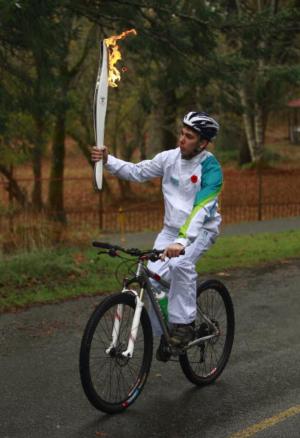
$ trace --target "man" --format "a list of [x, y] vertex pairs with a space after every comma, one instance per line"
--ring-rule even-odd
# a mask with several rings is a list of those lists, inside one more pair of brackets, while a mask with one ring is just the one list
[[[212, 153], [205, 151], [209, 143], [217, 134], [219, 129], [218, 123], [205, 112], [189, 112], [184, 118], [177, 148], [159, 153], [151, 160], [145, 160], [137, 164], [126, 162], [109, 155], [106, 148], [101, 151], [94, 147], [92, 151], [92, 161], [102, 159], [108, 171], [122, 179], [141, 182], [157, 177], [162, 177], [162, 188], [165, 206], [164, 227], [155, 240], [154, 249], [164, 249], [162, 260], [155, 263], [149, 262], [149, 268], [171, 282], [168, 298], [168, 318], [172, 327], [171, 336], [172, 346], [181, 347], [193, 339], [193, 323], [196, 317], [196, 282], [197, 276], [195, 265], [197, 261], [201, 256], [214, 242], [219, 232], [221, 217], [217, 210], [218, 204], [218, 196], [221, 190], [223, 179], [220, 165]], [[163, 338], [157, 354], [158, 359], [164, 361], [168, 358], [163, 353]], [[153, 313], [151, 319], [155, 334], [159, 334]], [[184, 255], [179, 254], [184, 250]]]

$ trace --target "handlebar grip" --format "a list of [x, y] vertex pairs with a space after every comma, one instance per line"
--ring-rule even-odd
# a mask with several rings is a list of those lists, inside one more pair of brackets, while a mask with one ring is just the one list
[[[150, 258], [151, 261], [158, 261], [160, 259], [160, 255], [165, 251], [163, 250], [158, 250], [154, 249], [153, 251], [153, 255]], [[180, 255], [185, 255], [185, 248], [183, 248], [180, 253]]]
[[[154, 249], [153, 251], [155, 251], [155, 253], [159, 255], [163, 253], [165, 251], [163, 250], [158, 250]], [[180, 253], [180, 255], [185, 255], [185, 248], [183, 248]]]

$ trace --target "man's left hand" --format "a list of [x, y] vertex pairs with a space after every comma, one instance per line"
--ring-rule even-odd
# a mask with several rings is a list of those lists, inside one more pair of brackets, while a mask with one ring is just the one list
[[161, 256], [161, 259], [164, 261], [166, 257], [170, 258], [174, 257], [178, 257], [184, 248], [184, 246], [178, 243], [175, 243], [171, 244], [166, 248], [165, 249]]

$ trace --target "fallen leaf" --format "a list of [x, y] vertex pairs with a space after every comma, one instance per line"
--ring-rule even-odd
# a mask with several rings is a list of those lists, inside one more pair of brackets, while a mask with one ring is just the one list
[[79, 265], [85, 262], [86, 260], [86, 258], [84, 254], [82, 253], [77, 253], [73, 255], [73, 259], [76, 265]]
[[227, 277], [231, 276], [230, 275], [230, 274], [226, 272], [218, 272], [217, 275]]

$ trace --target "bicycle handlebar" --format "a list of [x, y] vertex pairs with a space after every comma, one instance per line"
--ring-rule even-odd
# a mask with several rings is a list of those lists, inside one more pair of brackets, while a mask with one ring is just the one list
[[[156, 261], [159, 260], [160, 256], [164, 251], [165, 250], [158, 250], [154, 249], [148, 250], [143, 250], [143, 251], [137, 248], [131, 248], [127, 249], [119, 246], [117, 245], [112, 245], [108, 243], [104, 242], [97, 241], [93, 241], [92, 244], [94, 247], [108, 250], [107, 254], [113, 256], [117, 256], [117, 251], [121, 251], [129, 255], [139, 257], [144, 257], [152, 261]], [[183, 249], [180, 254], [183, 255], [185, 254], [185, 250]]]
[[110, 249], [116, 250], [120, 250], [124, 251], [124, 248], [120, 247], [116, 245], [112, 245], [108, 243], [97, 241], [93, 241], [92, 244], [95, 247], [105, 249], [111, 250]]

